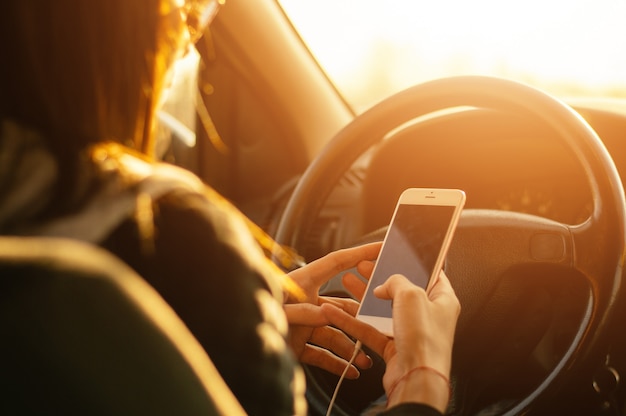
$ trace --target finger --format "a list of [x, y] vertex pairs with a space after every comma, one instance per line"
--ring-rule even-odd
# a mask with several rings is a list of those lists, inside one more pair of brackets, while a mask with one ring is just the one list
[[442, 270], [439, 275], [437, 280], [431, 289], [428, 297], [432, 301], [436, 303], [444, 304], [446, 308], [455, 309], [459, 315], [461, 308], [460, 302], [445, 272]]
[[390, 339], [370, 325], [358, 320], [344, 311], [329, 304], [322, 304], [321, 308], [333, 326], [340, 329], [355, 339], [359, 340], [373, 350], [378, 355], [383, 356], [384, 349]]
[[[327, 326], [326, 327], [318, 328], [314, 330], [310, 338], [310, 343], [323, 348], [342, 358], [347, 362], [352, 356], [356, 347], [355, 342], [341, 331], [331, 327]], [[360, 368], [370, 368], [372, 365], [372, 361], [363, 351], [359, 351], [353, 363]]]
[[353, 316], [355, 316], [357, 312], [359, 307], [359, 303], [352, 299], [348, 298], [326, 297], [320, 297], [320, 305], [323, 303], [328, 303], [333, 305], [343, 310]]
[[325, 314], [319, 306], [308, 303], [299, 303], [297, 304], [287, 304], [283, 306], [287, 319], [290, 325], [304, 325], [314, 327], [319, 327], [327, 325], [330, 323]]
[[430, 291], [430, 297], [435, 298], [443, 294], [446, 294], [453, 290], [450, 282], [447, 276], [443, 270], [441, 270], [435, 282]]
[[[301, 363], [318, 367], [338, 376], [342, 374], [347, 365], [347, 361], [339, 357], [324, 349], [311, 344], [307, 344], [299, 359]], [[346, 378], [351, 379], [355, 379], [359, 377], [360, 373], [354, 365], [351, 365], [346, 374]]]
[[419, 289], [424, 290], [410, 282], [405, 276], [398, 274], [394, 274], [387, 279], [383, 284], [375, 288], [374, 289], [374, 295], [380, 299], [389, 300], [393, 299], [400, 291], [408, 289]]
[[361, 261], [357, 266], [357, 270], [364, 278], [369, 279], [373, 271], [375, 265], [375, 261]]
[[348, 292], [357, 299], [362, 299], [364, 295], [367, 285], [367, 283], [352, 273], [346, 273], [342, 278], [342, 283]]
[[342, 298], [334, 296], [319, 296], [318, 299], [318, 305], [320, 305], [323, 303], [329, 303], [334, 305], [340, 308], [343, 308], [343, 300], [346, 299], [350, 299], [348, 298]]
[[324, 283], [332, 277], [344, 271], [354, 267], [360, 262], [364, 260], [375, 260], [380, 250], [381, 242], [375, 242], [351, 248], [343, 249], [332, 252], [323, 257], [312, 262], [303, 268], [291, 272], [290, 275], [296, 280], [305, 273], [313, 285], [320, 285]]

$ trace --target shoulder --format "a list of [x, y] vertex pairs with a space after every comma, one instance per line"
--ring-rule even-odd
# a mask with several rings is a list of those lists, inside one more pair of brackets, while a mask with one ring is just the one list
[[[151, 164], [149, 174], [138, 182], [138, 194], [148, 195], [153, 205], [153, 214], [148, 216], [154, 221], [156, 237], [176, 241], [193, 251], [204, 251], [198, 255], [209, 255], [209, 250], [213, 249], [213, 257], [218, 253], [228, 253], [227, 258], [236, 259], [240, 266], [261, 275], [271, 292], [278, 297], [282, 296], [281, 278], [264, 253], [258, 240], [270, 237], [254, 235], [263, 232], [225, 198], [190, 172], [178, 167], [163, 163]], [[141, 217], [141, 207], [138, 203], [136, 219]]]

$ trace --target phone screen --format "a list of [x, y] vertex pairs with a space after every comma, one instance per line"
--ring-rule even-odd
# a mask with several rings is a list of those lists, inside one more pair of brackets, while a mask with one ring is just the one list
[[391, 301], [378, 299], [371, 293], [374, 288], [382, 284], [393, 274], [402, 274], [417, 285], [426, 288], [432, 274], [443, 243], [454, 214], [455, 206], [418, 205], [400, 204], [397, 209], [394, 220], [388, 231], [384, 245], [377, 261], [376, 266], [359, 312], [360, 315], [387, 317], [392, 318], [392, 310]]

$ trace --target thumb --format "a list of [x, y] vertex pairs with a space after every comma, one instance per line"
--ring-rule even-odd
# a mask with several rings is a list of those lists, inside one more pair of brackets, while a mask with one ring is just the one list
[[413, 288], [417, 287], [412, 283], [404, 276], [400, 274], [394, 274], [389, 277], [383, 284], [375, 288], [373, 292], [375, 296], [381, 299], [388, 300], [392, 300], [397, 293], [402, 290], [408, 288]]

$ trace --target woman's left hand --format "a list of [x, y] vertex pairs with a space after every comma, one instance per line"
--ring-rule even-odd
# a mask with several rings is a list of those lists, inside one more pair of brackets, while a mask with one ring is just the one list
[[[377, 257], [382, 243], [372, 243], [352, 248], [335, 251], [290, 273], [290, 277], [300, 286], [306, 297], [301, 303], [286, 303], [284, 307], [290, 327], [289, 344], [300, 361], [305, 364], [317, 366], [337, 375], [342, 374], [347, 362], [354, 352], [355, 342], [343, 332], [351, 332], [351, 326], [363, 325], [354, 318], [358, 309], [358, 302], [349, 298], [319, 296], [320, 287], [334, 276], [346, 271], [342, 279], [344, 285], [357, 299], [361, 299], [367, 284], [347, 270], [356, 267], [358, 273], [368, 279], [373, 268], [373, 262]], [[325, 303], [329, 303], [347, 312], [352, 318], [342, 323], [342, 327], [332, 327], [321, 307]], [[346, 378], [357, 378], [359, 373], [356, 367], [365, 369], [371, 367], [373, 361], [361, 351], [355, 359], [354, 364], [346, 374]], [[370, 337], [385, 337], [372, 327]]]
[[[305, 303], [319, 304], [319, 291], [322, 285], [326, 283], [333, 277], [352, 268], [356, 267], [358, 272], [368, 279], [373, 267], [373, 262], [377, 259], [382, 243], [376, 242], [350, 248], [338, 250], [330, 253], [325, 256], [289, 273], [290, 277], [297, 283], [304, 293], [306, 297]], [[347, 272], [343, 277], [343, 282], [349, 290], [352, 288], [365, 288], [365, 283], [352, 273]]]

